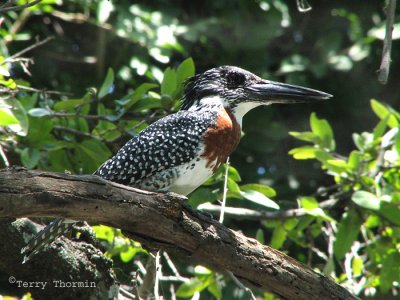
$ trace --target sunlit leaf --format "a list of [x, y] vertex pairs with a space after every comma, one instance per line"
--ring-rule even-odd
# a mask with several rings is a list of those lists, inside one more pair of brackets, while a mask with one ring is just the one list
[[43, 108], [33, 108], [28, 111], [28, 114], [33, 117], [41, 117], [51, 115], [51, 111], [47, 109]]
[[363, 260], [358, 256], [357, 256], [353, 258], [352, 263], [352, 271], [354, 276], [360, 276], [362, 274], [364, 267]]
[[302, 207], [308, 210], [312, 210], [313, 209], [318, 208], [319, 205], [317, 200], [313, 197], [301, 197], [300, 202]]
[[236, 193], [240, 193], [241, 190], [239, 186], [235, 181], [228, 177], [227, 183], [227, 187], [229, 191]]
[[349, 157], [348, 160], [347, 164], [350, 169], [354, 171], [358, 171], [359, 170], [362, 157], [362, 154], [358, 151], [355, 150], [351, 152]]
[[253, 190], [261, 193], [267, 197], [272, 197], [276, 196], [276, 191], [272, 188], [268, 186], [260, 184], [247, 184], [240, 186], [240, 189], [244, 191], [248, 191]]
[[315, 133], [311, 132], [296, 132], [293, 131], [289, 132], [289, 134], [297, 139], [304, 141], [310, 142], [316, 144], [320, 143], [320, 139]]
[[222, 289], [220, 285], [216, 279], [215, 280], [215, 276], [214, 276], [211, 281], [207, 289], [217, 300], [222, 299]]
[[184, 283], [180, 285], [176, 292], [176, 296], [181, 297], [189, 297], [193, 296], [196, 292], [200, 292], [202, 290], [206, 287], [206, 285], [203, 281], [196, 277], [194, 277], [188, 282], [184, 282]]
[[353, 202], [362, 207], [368, 209], [375, 210], [379, 210], [380, 208], [381, 202], [376, 195], [373, 194], [369, 192], [360, 190], [361, 191], [358, 191], [354, 192], [351, 198]]
[[321, 142], [321, 146], [330, 150], [334, 150], [335, 148], [335, 143], [332, 129], [330, 125], [326, 120], [318, 118], [315, 113], [312, 113], [310, 119], [310, 125], [313, 133], [320, 138]]
[[11, 111], [5, 108], [1, 108], [0, 106], [0, 126], [5, 126], [19, 123], [18, 119], [13, 115]]
[[[236, 182], [240, 182], [241, 180], [241, 178], [239, 172], [238, 173], [237, 169], [230, 165], [228, 171], [228, 177], [234, 181]], [[225, 173], [225, 166], [224, 168], [223, 167]]]
[[293, 156], [294, 158], [299, 160], [312, 159], [316, 157], [316, 153], [320, 150], [311, 146], [304, 146], [302, 147], [295, 148], [289, 151], [289, 154]]
[[133, 259], [137, 252], [137, 251], [134, 247], [130, 246], [127, 249], [127, 250], [121, 252], [120, 255], [121, 260], [125, 263], [126, 263], [132, 260]]
[[98, 94], [98, 98], [102, 98], [111, 92], [112, 87], [114, 82], [114, 73], [112, 69], [110, 68], [109, 68], [106, 75], [105, 79], [102, 85], [99, 90]]
[[203, 266], [199, 265], [196, 265], [194, 269], [194, 273], [197, 275], [208, 275], [212, 274], [212, 270], [209, 269]]
[[280, 209], [279, 205], [275, 202], [267, 197], [263, 194], [259, 192], [253, 190], [249, 190], [247, 191], [241, 191], [240, 194], [245, 198], [248, 200], [263, 206], [271, 208], [278, 210]]
[[387, 123], [389, 127], [393, 128], [399, 126], [399, 123], [395, 116], [391, 111], [390, 108], [387, 107], [381, 103], [374, 99], [371, 99], [370, 103], [372, 109], [377, 116], [382, 120], [388, 117]]

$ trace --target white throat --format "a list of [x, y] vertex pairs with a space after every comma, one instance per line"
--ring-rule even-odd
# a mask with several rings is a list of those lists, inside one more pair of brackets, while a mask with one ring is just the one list
[[[217, 96], [211, 96], [203, 98], [195, 105], [191, 106], [188, 110], [192, 111], [220, 109], [223, 107], [226, 107], [224, 101], [220, 96], [216, 95]], [[240, 126], [242, 126], [242, 120], [245, 114], [254, 108], [262, 105], [261, 103], [249, 102], [239, 103], [233, 110], [232, 108], [232, 113], [235, 117]]]

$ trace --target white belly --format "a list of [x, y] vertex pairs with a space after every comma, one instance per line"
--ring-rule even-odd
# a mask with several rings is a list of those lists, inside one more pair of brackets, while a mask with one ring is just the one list
[[[180, 170], [180, 174], [178, 178], [171, 184], [168, 190], [179, 194], [186, 195], [190, 193], [205, 182], [207, 179], [213, 175], [213, 169], [215, 162], [207, 166], [207, 160], [201, 157], [199, 161], [193, 160], [189, 163], [184, 165]], [[195, 165], [192, 167], [193, 163]]]

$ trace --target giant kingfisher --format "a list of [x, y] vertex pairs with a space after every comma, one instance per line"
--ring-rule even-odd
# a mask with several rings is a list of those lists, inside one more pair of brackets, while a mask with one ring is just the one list
[[[320, 91], [308, 88], [271, 81], [263, 79], [243, 69], [232, 66], [223, 66], [211, 69], [201, 74], [195, 75], [186, 81], [180, 110], [153, 123], [129, 141], [111, 158], [101, 165], [94, 174], [111, 181], [151, 191], [166, 192], [172, 192], [187, 195], [197, 188], [211, 176], [236, 148], [240, 140], [243, 115], [252, 109], [261, 105], [309, 102], [328, 99], [333, 96]], [[41, 249], [69, 230], [75, 221], [66, 219], [56, 219], [34, 237], [21, 252], [25, 254], [24, 263]]]

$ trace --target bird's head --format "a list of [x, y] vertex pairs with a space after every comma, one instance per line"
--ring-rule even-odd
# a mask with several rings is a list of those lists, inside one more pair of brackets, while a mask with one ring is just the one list
[[181, 110], [197, 109], [218, 104], [230, 109], [239, 119], [251, 109], [260, 105], [266, 105], [276, 103], [290, 103], [313, 102], [315, 101], [329, 99], [332, 95], [316, 90], [308, 88], [266, 80], [261, 78], [250, 72], [240, 68], [232, 66], [223, 66], [208, 70], [204, 73], [193, 76], [186, 83]]

